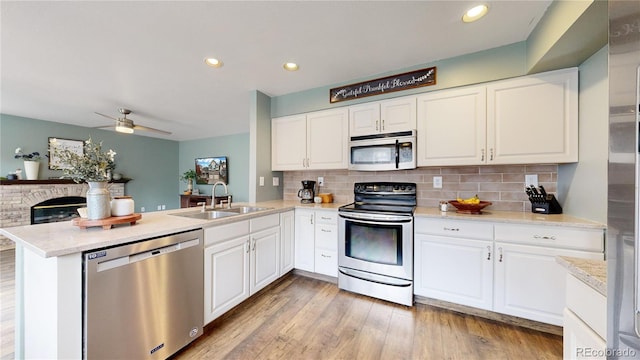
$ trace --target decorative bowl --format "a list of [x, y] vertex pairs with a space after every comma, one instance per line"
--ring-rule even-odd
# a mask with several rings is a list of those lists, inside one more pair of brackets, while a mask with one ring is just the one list
[[481, 214], [483, 208], [487, 206], [493, 204], [488, 201], [482, 201], [478, 204], [464, 204], [454, 200], [447, 201], [456, 208], [456, 213], [473, 214]]

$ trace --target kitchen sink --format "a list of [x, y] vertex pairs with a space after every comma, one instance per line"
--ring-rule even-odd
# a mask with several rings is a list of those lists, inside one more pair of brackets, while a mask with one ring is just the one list
[[170, 215], [186, 217], [200, 219], [215, 219], [244, 214], [273, 209], [273, 208], [260, 207], [242, 206], [237, 207], [216, 209], [207, 209], [204, 211], [198, 210], [198, 211], [175, 213], [170, 214]]
[[222, 211], [229, 212], [234, 212], [238, 213], [243, 214], [251, 213], [259, 211], [270, 210], [274, 208], [262, 207], [241, 206], [238, 207], [235, 207], [222, 209]]
[[173, 213], [169, 215], [185, 217], [200, 219], [216, 219], [231, 216], [235, 216], [240, 214], [236, 212], [214, 210], [208, 210], [203, 212], [201, 211], [188, 212], [178, 213]]

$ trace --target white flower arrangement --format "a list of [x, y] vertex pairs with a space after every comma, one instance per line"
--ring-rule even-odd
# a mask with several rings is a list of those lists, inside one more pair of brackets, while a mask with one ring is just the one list
[[78, 154], [72, 151], [56, 146], [57, 142], [55, 138], [51, 140], [52, 149], [56, 157], [60, 159], [60, 163], [66, 166], [61, 169], [66, 176], [70, 177], [77, 183], [84, 181], [88, 182], [109, 181], [108, 171], [115, 168], [114, 158], [117, 153], [110, 149], [106, 152], [102, 152], [102, 142], [96, 143], [90, 138], [84, 142], [84, 154]]

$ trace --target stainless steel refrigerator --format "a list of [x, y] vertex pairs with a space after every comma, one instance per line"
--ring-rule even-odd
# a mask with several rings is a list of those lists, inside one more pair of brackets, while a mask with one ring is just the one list
[[639, 136], [640, 76], [640, 0], [609, 0], [609, 142], [607, 248], [608, 291], [607, 296], [607, 357], [611, 359], [640, 359], [640, 220], [640, 195], [638, 188], [640, 181], [640, 140]]

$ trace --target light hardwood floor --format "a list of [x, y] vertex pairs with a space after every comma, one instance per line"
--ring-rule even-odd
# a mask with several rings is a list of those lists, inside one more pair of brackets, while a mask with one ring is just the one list
[[[205, 327], [204, 335], [171, 358], [176, 359], [478, 359], [562, 359], [562, 337], [425, 305], [406, 307], [339, 290], [335, 284], [298, 275], [290, 274]], [[0, 256], [0, 318], [1, 326], [0, 359], [13, 359], [14, 285], [14, 251], [1, 251]]]

